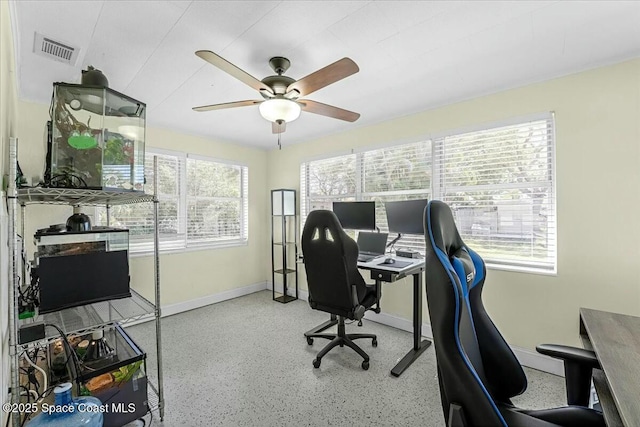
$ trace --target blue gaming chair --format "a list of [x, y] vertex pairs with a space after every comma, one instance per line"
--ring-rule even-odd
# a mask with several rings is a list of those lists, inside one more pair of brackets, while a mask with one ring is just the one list
[[491, 320], [483, 305], [481, 296], [486, 274], [485, 263], [478, 254], [466, 246], [457, 230], [451, 209], [442, 201], [429, 201], [424, 215], [426, 248], [426, 293], [436, 353], [441, 400], [447, 427], [460, 427], [504, 426], [513, 427], [601, 427], [605, 426], [602, 414], [587, 408], [592, 368], [600, 368], [593, 352], [571, 347], [554, 345], [541, 345], [536, 348], [539, 352], [564, 360], [568, 400], [569, 406], [542, 410], [522, 410], [513, 405], [509, 399], [524, 392], [527, 385], [527, 379], [517, 359]]

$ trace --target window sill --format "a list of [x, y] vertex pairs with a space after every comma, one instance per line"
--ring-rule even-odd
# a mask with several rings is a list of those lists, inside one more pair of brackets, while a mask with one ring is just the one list
[[[248, 240], [243, 240], [241, 241], [235, 241], [224, 243], [204, 245], [186, 247], [180, 248], [160, 249], [160, 255], [167, 255], [185, 253], [197, 251], [213, 250], [237, 247], [248, 246]], [[145, 250], [143, 251], [130, 252], [130, 258], [146, 257], [150, 257], [154, 255], [154, 250]]]
[[507, 271], [512, 272], [530, 274], [534, 274], [548, 276], [557, 276], [557, 269], [551, 270], [533, 267], [519, 266], [499, 264], [491, 263], [486, 261], [486, 268], [489, 270]]

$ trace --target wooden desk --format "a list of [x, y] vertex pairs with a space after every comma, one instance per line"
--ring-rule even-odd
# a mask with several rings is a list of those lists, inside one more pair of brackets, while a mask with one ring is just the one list
[[[605, 376], [595, 374], [594, 378], [600, 397], [607, 426], [622, 425], [626, 427], [640, 427], [640, 317], [624, 315], [585, 308], [580, 308], [580, 334], [586, 347], [594, 349]], [[606, 395], [609, 390], [610, 396]]]

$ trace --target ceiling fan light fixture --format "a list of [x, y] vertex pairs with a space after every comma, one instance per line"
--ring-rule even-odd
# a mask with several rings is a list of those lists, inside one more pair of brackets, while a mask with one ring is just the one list
[[260, 103], [259, 108], [260, 113], [264, 119], [272, 122], [276, 122], [279, 120], [286, 122], [290, 122], [295, 120], [300, 116], [301, 108], [299, 104], [291, 100], [279, 98], [280, 99], [271, 99]]

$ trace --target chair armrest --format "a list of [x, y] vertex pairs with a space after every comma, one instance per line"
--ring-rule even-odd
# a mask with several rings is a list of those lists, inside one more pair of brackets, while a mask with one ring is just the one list
[[591, 368], [600, 368], [600, 365], [593, 351], [575, 347], [562, 345], [550, 344], [541, 344], [536, 347], [537, 352], [568, 362], [576, 363]]
[[356, 320], [360, 321], [363, 317], [366, 310], [364, 306], [361, 305], [359, 301], [357, 292], [357, 288], [355, 284], [351, 284], [352, 296], [352, 300], [354, 308], [353, 311], [353, 318]]
[[464, 413], [462, 406], [455, 403], [450, 403], [449, 410], [447, 427], [467, 427], [468, 425], [465, 418]]
[[594, 368], [600, 368], [600, 365], [593, 351], [568, 346], [551, 344], [542, 344], [535, 347], [539, 353], [563, 360], [564, 362], [565, 380], [567, 396], [567, 404], [588, 407], [592, 372]]

